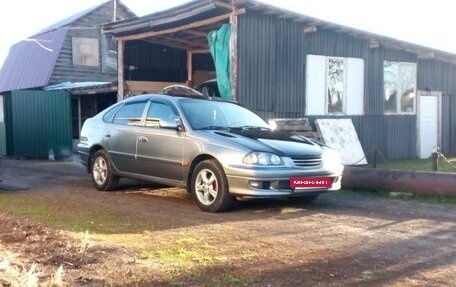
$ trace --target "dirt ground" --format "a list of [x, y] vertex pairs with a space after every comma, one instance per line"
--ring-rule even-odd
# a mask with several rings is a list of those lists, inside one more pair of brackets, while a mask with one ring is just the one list
[[[193, 266], [190, 273], [180, 269], [170, 273], [162, 256], [144, 256], [134, 247], [98, 239], [85, 244], [83, 235], [74, 231], [50, 228], [26, 218], [0, 212], [0, 286], [399, 286], [456, 286], [456, 206], [368, 196], [361, 193], [340, 192], [323, 195], [311, 205], [304, 205], [282, 200], [263, 200], [242, 202], [231, 212], [220, 214], [201, 213], [183, 189], [158, 187], [130, 181], [121, 181], [121, 190], [114, 192], [98, 192], [92, 187], [89, 176], [75, 159], [55, 162], [28, 160], [0, 159], [0, 177], [3, 181], [0, 190], [0, 203], [4, 194], [13, 194], [18, 196], [37, 195], [53, 203], [61, 203], [64, 209], [69, 203], [95, 210], [109, 210], [133, 220], [147, 223], [147, 230], [136, 230], [137, 233], [150, 239], [151, 246], [163, 247], [166, 242], [183, 242], [181, 238], [190, 238], [206, 247], [215, 259]], [[111, 236], [127, 236], [120, 231]]]

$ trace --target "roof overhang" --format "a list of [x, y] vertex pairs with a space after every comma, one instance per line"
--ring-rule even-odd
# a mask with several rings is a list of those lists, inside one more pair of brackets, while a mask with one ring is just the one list
[[64, 90], [69, 91], [73, 95], [84, 95], [97, 94], [113, 92], [117, 92], [117, 82], [67, 82], [59, 84], [44, 87], [43, 89], [47, 91], [58, 90]]
[[208, 47], [206, 37], [209, 31], [216, 29], [229, 21], [230, 16], [250, 12], [258, 12], [269, 16], [292, 21], [302, 24], [304, 33], [310, 33], [325, 29], [349, 35], [355, 38], [366, 40], [370, 49], [375, 49], [381, 46], [391, 49], [401, 50], [416, 54], [418, 59], [429, 59], [430, 55], [435, 59], [439, 59], [456, 65], [456, 54], [442, 51], [380, 35], [348, 27], [311, 17], [267, 4], [254, 0], [196, 0], [176, 7], [141, 17], [104, 25], [102, 31], [125, 41], [132, 40], [143, 40], [189, 51], [208, 51]]

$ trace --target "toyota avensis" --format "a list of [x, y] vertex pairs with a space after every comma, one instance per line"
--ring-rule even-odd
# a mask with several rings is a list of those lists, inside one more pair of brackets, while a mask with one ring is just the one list
[[149, 94], [132, 97], [119, 102], [86, 121], [83, 126], [78, 149], [82, 164], [86, 166], [95, 187], [99, 190], [105, 191], [115, 189], [120, 177], [131, 178], [174, 186], [186, 187], [200, 209], [211, 212], [219, 212], [228, 210], [238, 198], [261, 198], [284, 197], [311, 203], [321, 193], [340, 189], [343, 169], [339, 155], [333, 150], [308, 138], [283, 131], [271, 130], [266, 122], [259, 116], [235, 102], [199, 96], [181, 96], [158, 94]]

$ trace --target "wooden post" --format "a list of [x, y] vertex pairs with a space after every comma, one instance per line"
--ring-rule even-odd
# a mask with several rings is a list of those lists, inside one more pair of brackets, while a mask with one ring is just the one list
[[187, 86], [193, 88], [193, 78], [192, 59], [193, 53], [189, 51], [187, 51], [187, 80], [186, 82]]
[[231, 29], [230, 46], [230, 75], [231, 95], [232, 100], [238, 100], [237, 97], [238, 70], [238, 48], [237, 44], [238, 26], [238, 15], [233, 13], [233, 14], [230, 18]]
[[118, 39], [118, 68], [117, 66], [118, 74], [118, 89], [117, 100], [118, 102], [124, 99], [124, 53], [125, 41], [121, 39]]

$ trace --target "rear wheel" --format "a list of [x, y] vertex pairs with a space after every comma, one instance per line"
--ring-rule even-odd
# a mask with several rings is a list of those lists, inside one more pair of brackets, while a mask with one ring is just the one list
[[114, 174], [112, 165], [107, 154], [104, 150], [98, 150], [94, 155], [91, 162], [92, 162], [91, 169], [92, 181], [95, 187], [99, 190], [103, 191], [107, 191], [116, 189], [119, 181], [119, 177]]
[[193, 198], [195, 202], [201, 210], [209, 212], [221, 212], [226, 211], [232, 207], [235, 201], [229, 193], [228, 183], [223, 169], [217, 161], [213, 160], [207, 160], [200, 163], [196, 166], [192, 176], [190, 190]]

